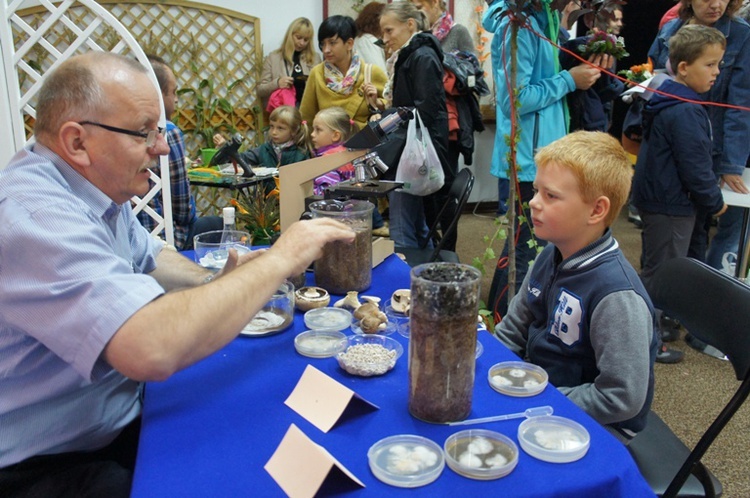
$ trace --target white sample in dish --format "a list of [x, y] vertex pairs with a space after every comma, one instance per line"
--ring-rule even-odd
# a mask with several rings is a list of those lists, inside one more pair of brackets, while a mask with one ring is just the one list
[[492, 377], [492, 383], [499, 386], [509, 386], [513, 384], [513, 382], [505, 377], [500, 375], [495, 375], [493, 376]]
[[547, 449], [554, 450], [568, 451], [575, 450], [583, 446], [583, 443], [575, 433], [567, 430], [562, 430], [548, 431], [540, 429], [534, 433], [537, 443], [541, 446]]
[[524, 380], [523, 386], [526, 388], [531, 388], [539, 386], [541, 384], [536, 380], [534, 379]]
[[511, 377], [520, 378], [524, 378], [527, 374], [525, 370], [519, 368], [509, 369], [508, 373]]
[[478, 437], [474, 437], [467, 447], [467, 450], [472, 453], [478, 455], [484, 455], [490, 453], [494, 448], [494, 444], [486, 438], [479, 436]]
[[503, 455], [499, 453], [497, 453], [490, 457], [485, 460], [485, 465], [490, 468], [499, 468], [504, 466], [508, 463], [508, 459]]
[[469, 451], [466, 451], [460, 455], [458, 460], [460, 464], [468, 468], [479, 468], [483, 466], [483, 460]]
[[404, 475], [414, 474], [433, 466], [438, 462], [438, 455], [433, 451], [426, 447], [421, 445], [415, 445], [410, 449], [403, 445], [395, 445], [389, 449], [386, 468], [389, 473]]

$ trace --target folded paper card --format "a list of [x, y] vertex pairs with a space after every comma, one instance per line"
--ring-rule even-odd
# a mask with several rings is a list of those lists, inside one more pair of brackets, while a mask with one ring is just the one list
[[326, 433], [340, 420], [345, 412], [360, 409], [368, 411], [378, 409], [378, 407], [362, 398], [353, 391], [311, 365], [307, 366], [295, 388], [284, 403], [321, 430]]
[[311, 498], [325, 489], [334, 489], [338, 491], [351, 490], [366, 486], [340, 463], [324, 448], [313, 441], [296, 426], [292, 424], [274, 453], [264, 467], [275, 481], [290, 498]]

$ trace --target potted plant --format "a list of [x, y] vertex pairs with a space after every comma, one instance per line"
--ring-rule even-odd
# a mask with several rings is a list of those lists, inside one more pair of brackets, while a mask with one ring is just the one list
[[270, 245], [272, 238], [280, 232], [280, 214], [278, 184], [278, 177], [273, 177], [277, 184], [276, 188], [267, 193], [263, 184], [258, 184], [248, 192], [241, 190], [237, 198], [230, 201], [237, 210], [237, 220], [253, 237], [253, 245]]

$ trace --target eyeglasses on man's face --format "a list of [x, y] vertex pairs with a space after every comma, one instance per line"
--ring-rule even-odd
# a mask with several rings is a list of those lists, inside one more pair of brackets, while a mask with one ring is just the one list
[[99, 127], [112, 132], [119, 133], [144, 138], [147, 149], [151, 149], [154, 147], [159, 136], [163, 136], [164, 131], [164, 127], [157, 127], [156, 129], [145, 132], [124, 129], [92, 121], [82, 121], [77, 123], [80, 125], [90, 125]]

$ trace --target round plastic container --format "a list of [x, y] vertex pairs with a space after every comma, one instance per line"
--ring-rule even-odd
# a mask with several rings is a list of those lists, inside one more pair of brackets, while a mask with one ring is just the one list
[[336, 354], [337, 360], [342, 369], [353, 375], [366, 376], [372, 376], [381, 375], [391, 370], [395, 365], [398, 359], [403, 353], [403, 347], [398, 341], [382, 335], [371, 334], [367, 335], [355, 335], [347, 337], [346, 349]]
[[343, 330], [351, 326], [352, 321], [352, 314], [347, 310], [341, 308], [329, 307], [311, 309], [304, 314], [304, 323], [310, 329]]
[[517, 445], [509, 438], [499, 433], [483, 429], [468, 429], [456, 433], [448, 437], [444, 444], [444, 450], [446, 461], [449, 467], [457, 473], [468, 478], [483, 480], [493, 480], [507, 475], [518, 465], [519, 451]]
[[321, 330], [311, 330], [300, 333], [295, 338], [294, 342], [296, 351], [301, 355], [313, 358], [328, 358], [345, 349], [347, 343], [345, 335], [341, 331], [320, 329]]
[[389, 485], [406, 488], [412, 488], [426, 485], [437, 479], [445, 466], [445, 459], [441, 448], [434, 442], [421, 436], [411, 435], [394, 435], [383, 439], [372, 445], [367, 454], [370, 468], [375, 477]]
[[580, 424], [572, 420], [558, 416], [551, 415], [528, 418], [518, 426], [518, 438], [521, 448], [531, 456], [544, 461], [554, 463], [566, 463], [578, 460], [586, 454], [590, 445], [590, 436], [587, 430]]
[[475, 353], [475, 358], [477, 359], [483, 354], [484, 350], [484, 348], [481, 342], [477, 341]]
[[508, 361], [499, 363], [494, 365], [489, 369], [488, 376], [488, 380], [492, 388], [501, 393], [518, 397], [526, 397], [538, 394], [544, 390], [548, 382], [548, 376], [545, 370], [538, 366], [530, 363], [519, 361]]

